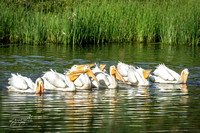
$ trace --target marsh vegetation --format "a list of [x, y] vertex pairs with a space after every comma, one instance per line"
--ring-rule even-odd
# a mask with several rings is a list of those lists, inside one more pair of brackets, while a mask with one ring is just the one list
[[74, 44], [92, 43], [117, 42], [159, 42], [167, 44], [177, 44], [198, 45], [200, 40], [200, 1], [190, 0], [169, 0], [165, 1], [153, 0], [100, 0], [96, 1], [90, 0], [50, 0], [2, 0], [0, 3], [0, 15], [1, 21], [0, 42], [34, 44], [49, 43]]

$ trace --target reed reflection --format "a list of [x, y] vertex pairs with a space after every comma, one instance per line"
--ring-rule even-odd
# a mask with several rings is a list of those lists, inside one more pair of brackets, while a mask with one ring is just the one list
[[36, 105], [37, 112], [39, 115], [38, 114], [37, 119], [43, 119], [43, 103], [44, 105], [43, 98], [43, 93], [39, 94], [37, 94], [37, 98], [36, 103], [37, 101], [37, 107]]
[[[136, 87], [128, 86], [127, 88], [109, 89], [96, 90], [71, 92], [48, 92], [44, 96], [40, 95], [39, 96], [28, 94], [9, 93], [8, 92], [9, 96], [5, 98], [2, 104], [9, 103], [9, 106], [3, 105], [6, 115], [15, 114], [21, 115], [30, 114], [35, 126], [39, 127], [41, 129], [49, 129], [58, 128], [62, 127], [63, 130], [74, 132], [90, 132], [97, 131], [95, 129], [100, 129], [104, 128], [106, 129], [120, 127], [124, 124], [125, 125], [134, 126], [140, 126], [143, 122], [148, 124], [144, 126], [150, 126], [149, 122], [153, 121], [152, 125], [157, 126], [154, 124], [160, 122], [161, 127], [165, 123], [165, 118], [169, 119], [174, 120], [178, 112], [188, 112], [188, 107], [187, 105], [189, 96], [187, 94], [188, 92], [186, 84], [173, 85], [169, 84], [165, 85], [159, 85], [155, 84], [157, 85], [153, 87]], [[183, 114], [178, 114], [180, 119], [188, 118]], [[45, 128], [44, 123], [48, 123]], [[9, 114], [7, 110], [11, 111]], [[111, 125], [108, 123], [112, 123]]]
[[170, 113], [170, 109], [175, 110], [177, 110], [177, 112], [187, 112], [187, 110], [189, 106], [187, 106], [188, 101], [189, 97], [187, 94], [188, 94], [187, 85], [185, 84], [156, 84], [155, 87], [155, 92], [151, 93], [152, 97], [155, 98], [158, 106], [157, 108], [159, 113], [166, 113], [166, 112]]
[[128, 113], [131, 114], [136, 114], [131, 118], [135, 120], [135, 122], [142, 123], [144, 119], [149, 119], [150, 108], [151, 107], [150, 104], [150, 99], [149, 92], [147, 87], [135, 87], [137, 88], [133, 88], [136, 92], [134, 97], [135, 97], [134, 101], [131, 101], [134, 103], [134, 107], [133, 105], [132, 108], [131, 107], [129, 111], [128, 109]]
[[92, 114], [92, 110], [94, 106], [93, 103], [94, 97], [90, 91], [84, 90], [86, 91], [79, 91], [75, 93], [71, 93], [71, 95], [65, 95], [65, 100], [64, 98], [65, 104], [65, 116], [66, 126], [68, 130], [75, 132], [83, 132], [87, 131], [87, 129], [93, 118]]
[[108, 102], [108, 108], [107, 106], [108, 110], [106, 111], [108, 111], [110, 115], [115, 113], [117, 105], [119, 101], [119, 94], [117, 89], [105, 89], [107, 90], [103, 91], [103, 94], [102, 94], [107, 102]]
[[26, 127], [30, 127], [31, 124], [32, 126], [35, 118], [36, 118], [34, 114], [32, 113], [32, 109], [39, 109], [38, 106], [35, 106], [37, 102], [37, 98], [39, 98], [34, 94], [30, 94], [14, 92], [8, 92], [10, 93], [5, 93], [1, 95], [2, 99], [1, 106], [2, 104], [1, 112], [2, 110], [2, 115], [1, 119], [5, 130], [8, 131], [12, 131], [21, 130]]

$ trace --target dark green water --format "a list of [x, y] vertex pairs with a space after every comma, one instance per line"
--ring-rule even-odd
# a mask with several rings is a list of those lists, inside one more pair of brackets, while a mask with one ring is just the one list
[[[200, 47], [174, 46], [155, 44], [148, 45], [140, 44], [135, 45], [127, 44], [113, 44], [111, 45], [90, 46], [80, 47], [74, 47], [50, 45], [41, 46], [11, 45], [0, 45], [0, 128], [1, 132], [9, 132], [7, 131], [21, 132], [24, 130], [31, 132], [114, 132], [112, 133], [121, 132], [200, 132]], [[46, 91], [42, 97], [35, 94], [25, 94], [6, 91], [7, 83], [11, 73], [19, 73], [34, 80], [38, 77], [42, 75], [42, 72], [53, 69], [61, 73], [74, 64], [97, 63], [102, 63], [107, 64], [106, 70], [111, 65], [117, 65], [118, 61], [142, 67], [146, 69], [154, 69], [160, 63], [165, 63], [166, 65], [179, 73], [184, 68], [188, 68], [190, 73], [187, 85], [161, 85], [155, 84], [149, 87], [134, 87], [121, 84], [119, 89], [109, 89], [101, 90], [93, 89], [89, 91], [78, 91], [73, 93], [67, 92], [56, 92]]]

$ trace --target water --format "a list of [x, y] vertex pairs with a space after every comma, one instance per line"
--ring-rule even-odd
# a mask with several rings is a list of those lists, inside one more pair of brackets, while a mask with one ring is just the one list
[[[26, 45], [0, 45], [0, 128], [1, 132], [6, 132], [11, 131], [20, 132], [25, 130], [32, 132], [122, 132], [200, 132], [200, 52], [200, 47], [176, 46], [169, 46], [158, 44], [145, 45], [143, 44], [114, 44], [108, 45], [93, 46], [75, 47], [57, 45], [34, 46]], [[188, 68], [190, 73], [187, 85], [165, 85], [155, 84], [149, 87], [136, 87], [125, 85], [120, 82], [120, 88], [116, 89], [109, 89], [99, 90], [95, 89], [75, 92], [66, 92], [46, 91], [44, 95], [40, 96], [35, 94], [27, 94], [11, 92], [6, 91], [7, 83], [11, 73], [19, 73], [34, 80], [38, 77], [42, 75], [42, 72], [53, 69], [61, 73], [74, 64], [96, 63], [107, 64], [106, 70], [111, 65], [117, 65], [118, 61], [142, 67], [146, 69], [154, 69], [160, 63], [165, 63], [167, 66], [180, 73], [183, 68]]]

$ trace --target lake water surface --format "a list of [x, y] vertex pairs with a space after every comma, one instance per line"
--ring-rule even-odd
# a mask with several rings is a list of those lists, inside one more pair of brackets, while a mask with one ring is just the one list
[[[157, 44], [108, 44], [96, 46], [91, 45], [80, 47], [73, 47], [61, 45], [49, 45], [42, 46], [22, 45], [0, 45], [0, 128], [1, 132], [9, 132], [7, 131], [21, 132], [25, 130], [31, 132], [114, 132], [112, 133], [121, 132], [200, 132], [200, 47], [176, 46]], [[145, 69], [154, 69], [159, 63], [164, 63], [169, 67], [179, 73], [184, 68], [188, 68], [190, 73], [187, 85], [177, 85], [169, 84], [165, 85], [157, 84], [147, 87], [137, 87], [125, 85], [120, 82], [118, 89], [108, 89], [98, 90], [95, 88], [91, 90], [72, 92], [66, 92], [46, 91], [42, 97], [35, 94], [27, 94], [23, 93], [7, 92], [6, 86], [11, 73], [18, 73], [28, 77], [34, 81], [46, 71], [52, 69], [62, 73], [73, 65], [78, 64], [95, 63], [106, 64], [106, 70], [111, 65], [117, 65], [118, 61], [132, 65], [139, 66]]]

